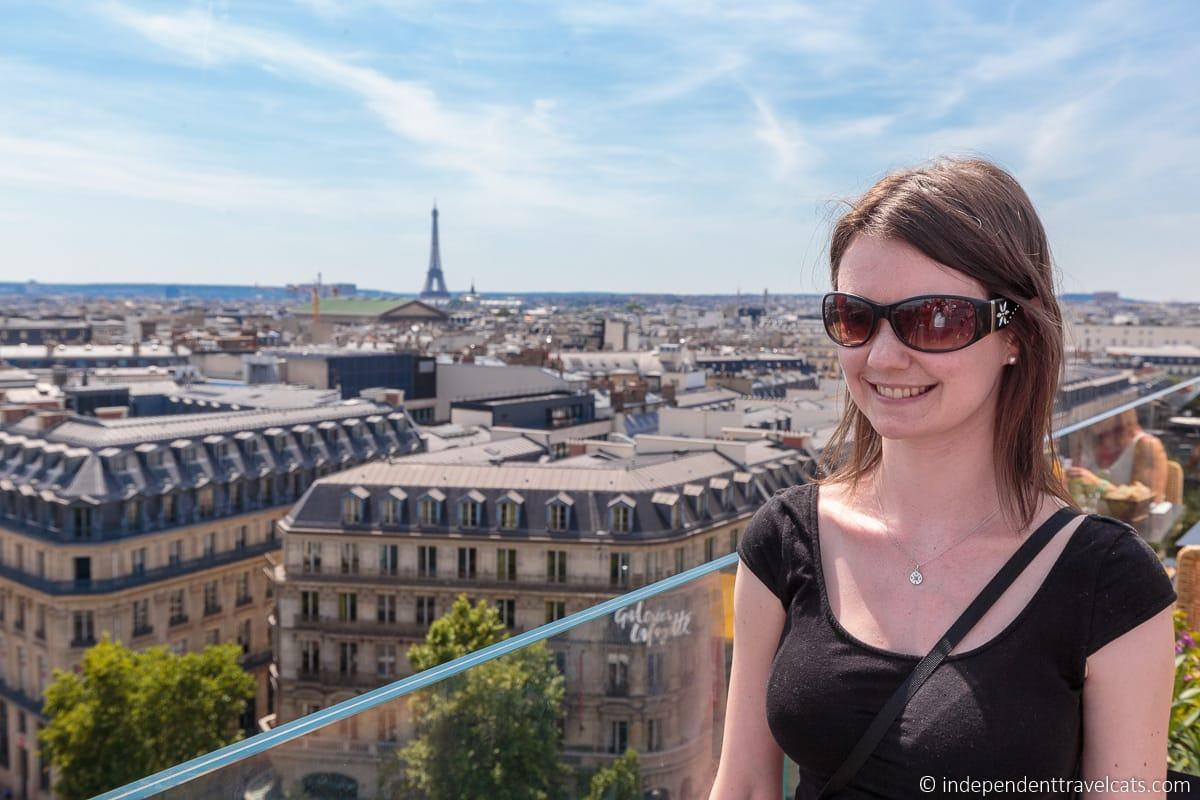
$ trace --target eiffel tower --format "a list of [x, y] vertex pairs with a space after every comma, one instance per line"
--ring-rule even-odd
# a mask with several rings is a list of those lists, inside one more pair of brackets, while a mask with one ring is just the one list
[[446, 287], [441, 265], [438, 228], [438, 211], [435, 204], [432, 211], [432, 235], [429, 265], [423, 291], [419, 295], [420, 299], [449, 299], [451, 295]]

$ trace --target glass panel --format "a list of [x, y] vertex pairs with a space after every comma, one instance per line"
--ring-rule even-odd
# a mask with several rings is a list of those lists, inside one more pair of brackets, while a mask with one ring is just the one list
[[[563, 787], [562, 797], [585, 797], [595, 770], [615, 762], [624, 746], [636, 752], [644, 792], [651, 798], [707, 798], [717, 766], [732, 645], [732, 587], [737, 557], [734, 563], [576, 626], [359, 713], [155, 796], [167, 798], [231, 797], [276, 798], [388, 798], [405, 796], [404, 787], [422, 781], [437, 787], [428, 797], [487, 797], [497, 782]], [[354, 674], [340, 674], [337, 646], [321, 646], [321, 657], [332, 659], [315, 674], [301, 672], [301, 662], [279, 664], [278, 724], [284, 724], [389, 682], [378, 677], [376, 648], [398, 645], [397, 674], [414, 674], [411, 647], [424, 641], [422, 632], [411, 630], [361, 638]], [[297, 632], [281, 630], [281, 652], [301, 652], [289, 641]]]
[[1200, 418], [1186, 415], [1190, 401], [1195, 398], [1195, 388], [1168, 391], [1160, 397], [1120, 411], [1137, 389], [1126, 384], [1112, 394], [1096, 401], [1110, 406], [1100, 419], [1058, 438], [1056, 445], [1069, 491], [1083, 510], [1127, 521], [1150, 543], [1163, 552], [1180, 532], [1187, 514], [1186, 489], [1200, 479], [1200, 425], [1191, 424]]

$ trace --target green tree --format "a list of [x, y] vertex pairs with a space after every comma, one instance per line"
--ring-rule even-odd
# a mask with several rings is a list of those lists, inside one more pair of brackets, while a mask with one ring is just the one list
[[176, 656], [163, 645], [138, 653], [106, 637], [85, 653], [79, 674], [55, 669], [52, 683], [46, 688], [44, 709], [49, 721], [39, 736], [46, 758], [60, 772], [55, 791], [64, 800], [88, 798], [236, 741], [242, 737], [237, 720], [256, 691], [254, 679], [239, 666], [240, 647], [233, 644], [210, 646], [202, 652]]
[[[383, 797], [410, 800], [450, 800], [463, 797], [486, 797], [490, 800], [547, 800], [562, 796], [571, 773], [561, 764], [558, 726], [563, 714], [564, 682], [547, 647], [542, 641], [449, 678], [410, 698], [415, 737], [396, 752], [395, 759], [381, 771], [380, 790]], [[461, 593], [449, 611], [431, 625], [425, 643], [410, 648], [407, 658], [415, 671], [424, 671], [509, 637], [496, 610], [481, 599], [473, 608]]]
[[625, 753], [613, 762], [597, 771], [592, 778], [586, 800], [640, 800], [642, 793], [640, 767], [636, 751], [629, 747]]

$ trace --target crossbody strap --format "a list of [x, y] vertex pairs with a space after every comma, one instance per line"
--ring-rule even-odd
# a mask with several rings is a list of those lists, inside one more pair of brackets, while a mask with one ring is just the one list
[[[1057, 511], [1030, 536], [996, 574], [893, 694], [878, 713], [844, 761], [820, 792], [819, 797], [823, 800], [844, 787], [858, 771], [911, 698], [957, 644], [971, 629], [1056, 533], [1078, 514], [1071, 507], [1063, 507]], [[798, 530], [801, 526], [795, 513], [787, 503], [780, 504]]]

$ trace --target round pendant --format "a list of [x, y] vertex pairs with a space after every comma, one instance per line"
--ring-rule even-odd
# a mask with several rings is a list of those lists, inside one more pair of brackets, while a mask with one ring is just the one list
[[915, 569], [908, 575], [910, 582], [914, 585], [920, 585], [923, 581], [923, 576], [919, 569]]

